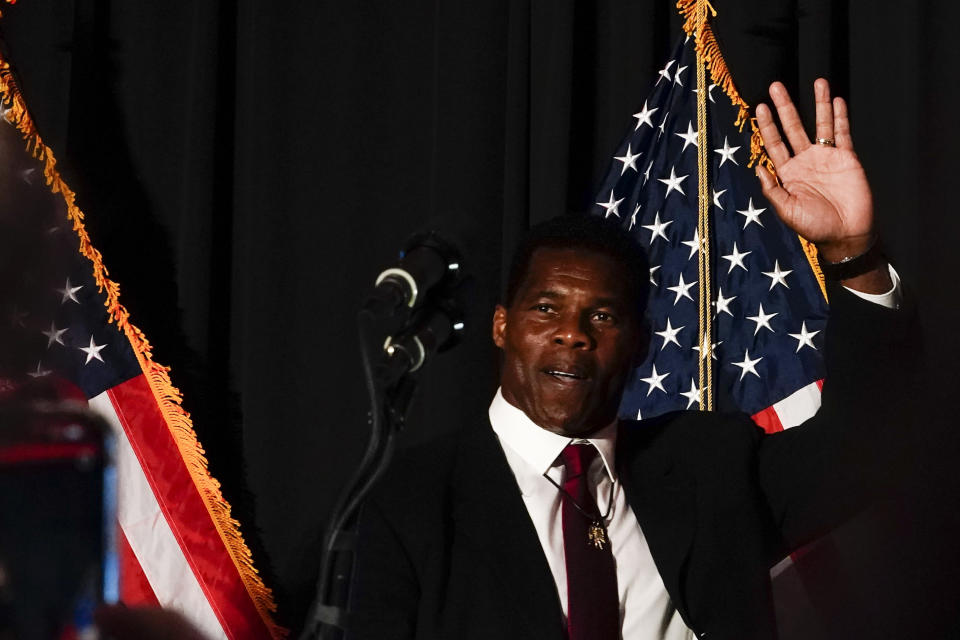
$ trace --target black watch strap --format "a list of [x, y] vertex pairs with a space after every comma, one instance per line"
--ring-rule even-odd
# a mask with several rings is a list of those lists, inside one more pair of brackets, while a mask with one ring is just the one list
[[818, 255], [818, 262], [825, 279], [832, 281], [843, 281], [864, 274], [874, 269], [882, 260], [883, 256], [878, 242], [874, 242], [869, 249], [862, 254], [844, 259], [837, 263], [829, 262]]

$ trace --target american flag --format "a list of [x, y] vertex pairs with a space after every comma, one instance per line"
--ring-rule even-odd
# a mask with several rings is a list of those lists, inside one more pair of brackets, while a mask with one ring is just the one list
[[709, 154], [710, 219], [713, 344], [699, 345], [698, 264], [700, 241], [698, 232], [697, 93], [695, 39], [686, 37], [660, 71], [648, 98], [634, 116], [633, 126], [615, 154], [592, 213], [621, 221], [649, 252], [652, 294], [647, 312], [653, 336], [647, 360], [634, 371], [621, 403], [621, 417], [648, 418], [673, 410], [699, 408], [699, 358], [713, 357], [715, 408], [748, 412], [768, 432], [799, 425], [818, 410], [824, 365], [821, 348], [829, 306], [797, 235], [783, 224], [763, 194], [751, 167], [751, 126], [735, 126], [740, 110], [721, 87], [708, 82], [706, 142]]
[[[279, 638], [283, 631], [272, 621], [273, 597], [257, 574], [248, 550], [216, 480], [208, 472], [202, 450], [165, 367], [153, 362], [147, 338], [132, 324], [97, 250], [92, 246], [72, 192], [59, 175], [52, 151], [42, 143], [8, 64], [0, 58], [0, 221], [2, 225], [3, 309], [11, 320], [4, 339], [5, 349], [0, 358], [1, 376], [13, 377], [20, 373], [68, 387], [108, 421], [115, 435], [117, 479], [117, 552], [120, 584], [116, 595], [128, 605], [157, 604], [179, 611], [211, 638]], [[130, 238], [129, 242], [148, 242], [150, 238]]]

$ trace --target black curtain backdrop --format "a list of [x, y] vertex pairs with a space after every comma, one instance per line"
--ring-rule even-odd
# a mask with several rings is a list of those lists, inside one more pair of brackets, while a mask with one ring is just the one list
[[[295, 628], [312, 594], [322, 528], [342, 481], [363, 448], [365, 409], [353, 319], [362, 293], [410, 233], [432, 221], [464, 238], [467, 267], [478, 277], [465, 343], [425, 371], [404, 442], [418, 442], [484, 410], [496, 385], [496, 354], [489, 338], [489, 322], [506, 261], [518, 238], [532, 222], [588, 207], [599, 178], [680, 32], [680, 21], [670, 0], [523, 0], [289, 3], [215, 0], [191, 3], [101, 0], [22, 0], [0, 24], [31, 109], [86, 211], [90, 233], [123, 291], [124, 301], [183, 391], [214, 474], [221, 479], [261, 569], [279, 597], [282, 621]], [[914, 462], [895, 501], [842, 533], [842, 570], [852, 586], [842, 603], [860, 637], [949, 637], [958, 621], [958, 485], [953, 462], [960, 446], [953, 424], [958, 336], [957, 165], [957, 4], [943, 0], [897, 4], [857, 0], [717, 1], [715, 27], [741, 93], [754, 106], [774, 78], [785, 81], [811, 122], [813, 79], [824, 74], [851, 104], [854, 139], [874, 187], [887, 252], [921, 303], [928, 397], [917, 399], [916, 422], [904, 426], [904, 457]]]

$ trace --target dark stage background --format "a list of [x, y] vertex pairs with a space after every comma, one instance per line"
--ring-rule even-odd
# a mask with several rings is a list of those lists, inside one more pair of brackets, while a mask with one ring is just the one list
[[[426, 371], [404, 440], [417, 442], [484, 410], [496, 384], [496, 355], [489, 339], [489, 321], [507, 256], [528, 224], [560, 213], [585, 209], [612, 153], [681, 29], [670, 0], [534, 0], [330, 2], [22, 0], [0, 24], [40, 130], [58, 155], [113, 277], [123, 285], [123, 299], [184, 392], [198, 433], [280, 605], [280, 620], [295, 628], [312, 593], [321, 529], [345, 474], [362, 450], [366, 412], [353, 325], [360, 295], [411, 232], [437, 219], [466, 238], [467, 265], [479, 279], [465, 344]], [[960, 267], [956, 197], [958, 5], [945, 0], [915, 3], [716, 0], [715, 29], [746, 101], [756, 105], [770, 81], [782, 78], [810, 116], [813, 78], [824, 74], [851, 103], [854, 140], [873, 184], [887, 251], [921, 304], [928, 398], [917, 398], [916, 422], [904, 426], [904, 456], [916, 461], [896, 500], [848, 534], [841, 571], [848, 578], [854, 637], [951, 637], [958, 618], [958, 492], [954, 463], [960, 439], [953, 430], [959, 315], [954, 279]]]

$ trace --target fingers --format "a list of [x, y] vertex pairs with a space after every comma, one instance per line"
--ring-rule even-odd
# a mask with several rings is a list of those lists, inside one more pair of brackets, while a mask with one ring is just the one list
[[834, 129], [834, 136], [836, 147], [844, 149], [853, 150], [853, 146], [848, 116], [847, 105], [843, 98], [837, 97], [833, 99]]
[[784, 85], [779, 82], [774, 82], [770, 87], [769, 93], [775, 106], [786, 137], [795, 154], [799, 154], [811, 145], [810, 141], [804, 129], [798, 113]]
[[830, 97], [830, 90], [828, 82], [822, 78], [818, 78], [814, 84], [815, 109], [816, 119], [815, 128], [816, 134], [816, 138], [821, 139], [834, 140], [834, 115]]
[[[766, 105], [758, 105], [756, 112], [758, 126], [769, 156], [776, 166], [782, 166], [791, 156], [790, 147], [795, 155], [809, 147], [811, 143], [804, 130], [798, 113], [785, 87], [779, 81], [770, 85], [770, 94], [772, 98], [790, 148], [785, 144], [776, 125], [773, 120], [772, 113]], [[853, 150], [845, 100], [838, 97], [831, 100], [829, 82], [819, 77], [814, 84], [814, 91], [816, 114], [816, 138], [821, 139], [834, 140], [836, 147]]]
[[772, 113], [767, 105], [761, 104], [756, 107], [756, 113], [757, 123], [768, 155], [773, 162], [775, 166], [780, 167], [790, 158], [790, 152], [781, 138], [779, 130], [773, 120]]

